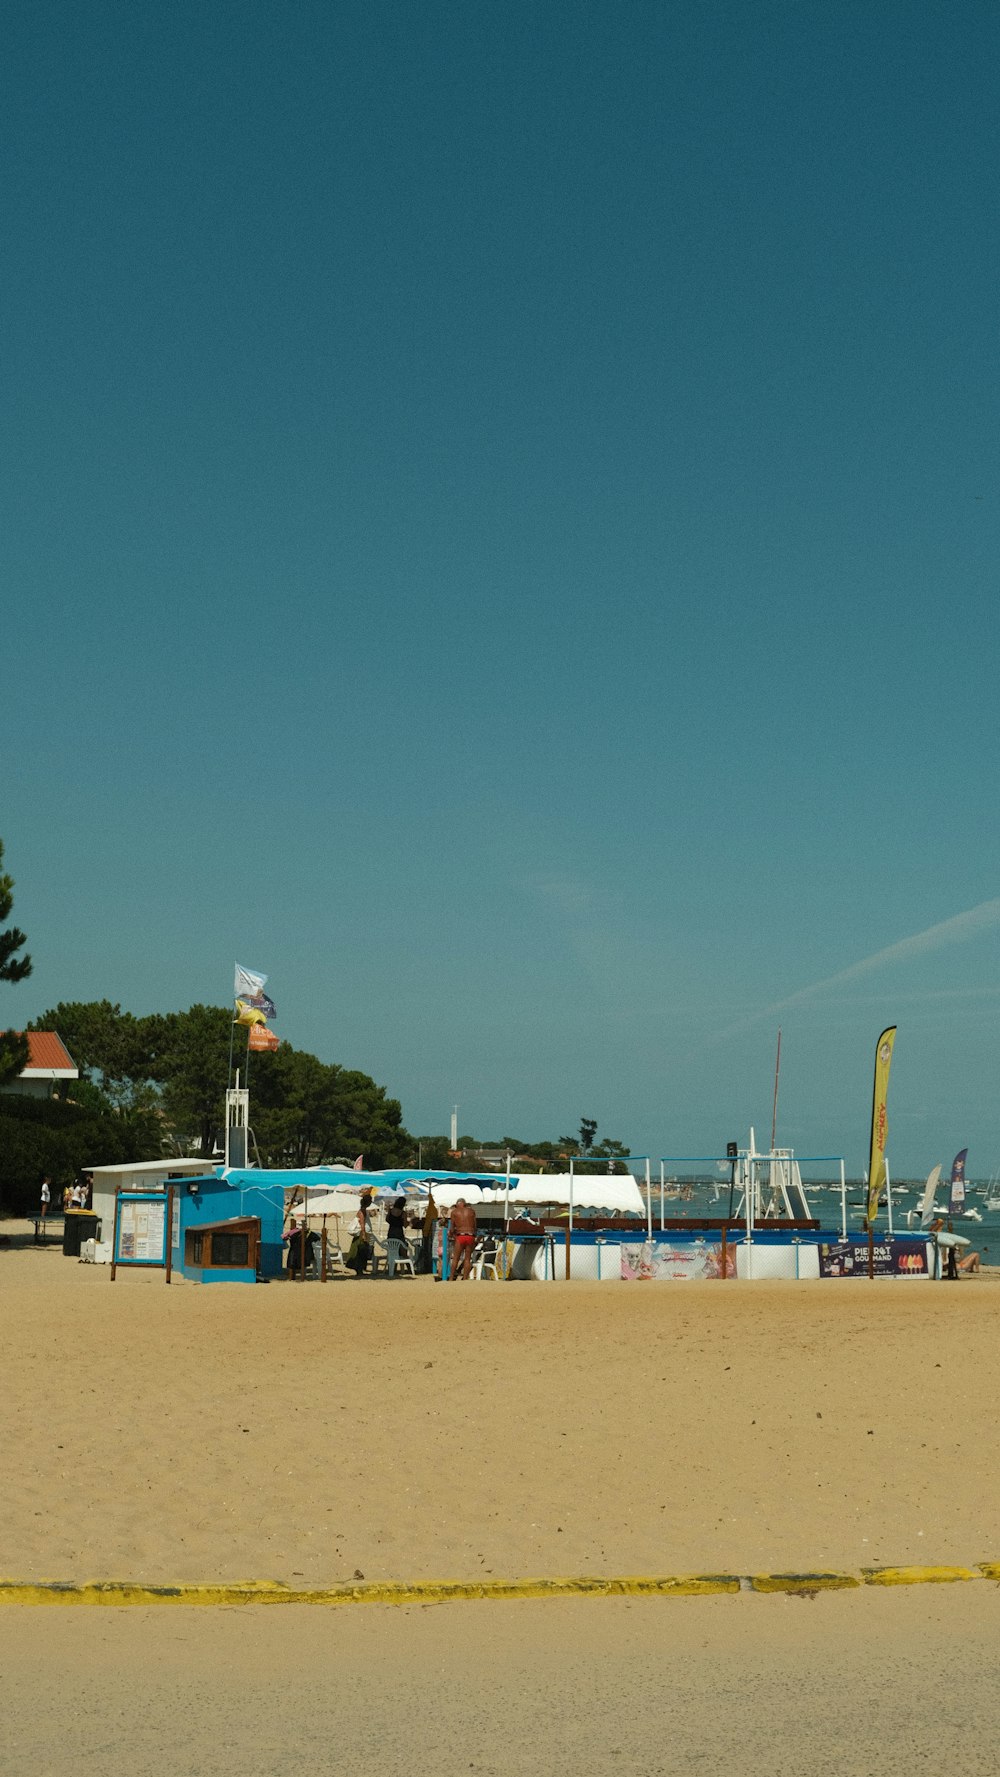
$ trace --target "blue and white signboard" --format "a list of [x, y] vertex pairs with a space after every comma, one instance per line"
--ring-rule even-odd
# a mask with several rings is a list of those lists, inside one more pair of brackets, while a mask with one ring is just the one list
[[167, 1199], [164, 1193], [120, 1192], [117, 1199], [113, 1262], [117, 1265], [165, 1266], [167, 1257], [166, 1238]]

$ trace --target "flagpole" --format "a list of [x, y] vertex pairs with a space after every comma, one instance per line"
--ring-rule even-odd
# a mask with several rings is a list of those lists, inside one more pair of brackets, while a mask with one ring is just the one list
[[[262, 991], [268, 979], [266, 975], [243, 969], [238, 962], [235, 966], [234, 989], [236, 1011], [230, 1036], [229, 1077], [231, 1081], [236, 1022], [247, 1021], [247, 1040], [245, 1054], [245, 1089], [249, 1089], [249, 1069], [252, 1032], [259, 1022], [267, 1030], [266, 1018], [275, 1014], [275, 1006]], [[276, 1038], [269, 1047], [277, 1047]], [[227, 1081], [227, 1095], [230, 1086]]]

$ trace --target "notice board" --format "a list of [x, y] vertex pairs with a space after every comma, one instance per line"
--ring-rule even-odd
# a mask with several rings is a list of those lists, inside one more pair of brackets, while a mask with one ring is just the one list
[[118, 1266], [162, 1268], [166, 1271], [166, 1280], [170, 1282], [171, 1254], [168, 1238], [174, 1203], [174, 1189], [170, 1186], [165, 1192], [119, 1191], [116, 1198], [111, 1274], [112, 1281]]

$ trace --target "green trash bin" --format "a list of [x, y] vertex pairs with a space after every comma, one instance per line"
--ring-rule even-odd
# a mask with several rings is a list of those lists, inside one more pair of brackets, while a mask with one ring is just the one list
[[76, 1210], [67, 1210], [64, 1217], [63, 1254], [79, 1258], [82, 1246], [86, 1240], [96, 1236], [100, 1223], [100, 1218], [90, 1211]]

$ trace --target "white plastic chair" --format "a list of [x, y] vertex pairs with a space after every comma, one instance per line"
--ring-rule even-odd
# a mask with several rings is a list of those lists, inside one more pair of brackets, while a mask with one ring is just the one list
[[398, 1270], [402, 1274], [407, 1274], [412, 1277], [416, 1275], [412, 1258], [408, 1251], [403, 1251], [404, 1243], [396, 1239], [388, 1239], [386, 1245], [386, 1264], [388, 1277], [392, 1278]]
[[484, 1242], [477, 1259], [474, 1259], [472, 1273], [477, 1280], [506, 1281], [510, 1273], [510, 1258], [507, 1241], [489, 1239]]
[[326, 1264], [328, 1278], [332, 1275], [353, 1277], [353, 1272], [347, 1265], [345, 1255], [340, 1246], [333, 1239], [328, 1239]]

